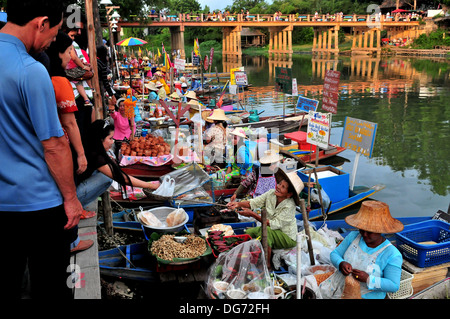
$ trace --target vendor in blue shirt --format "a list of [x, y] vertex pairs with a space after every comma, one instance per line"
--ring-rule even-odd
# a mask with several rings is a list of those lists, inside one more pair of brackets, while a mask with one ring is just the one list
[[362, 299], [384, 299], [389, 292], [396, 292], [400, 286], [401, 272], [403, 259], [400, 251], [381, 234], [390, 234], [402, 231], [404, 226], [400, 221], [392, 217], [387, 204], [377, 201], [364, 201], [358, 213], [345, 218], [346, 223], [358, 229], [348, 234], [338, 247], [330, 255], [331, 261], [336, 270], [329, 278], [319, 284], [320, 296], [325, 299], [341, 298], [344, 290], [346, 276], [353, 276], [360, 284], [360, 291]]
[[147, 84], [145, 84], [145, 87], [149, 90], [148, 101], [151, 102], [159, 101], [159, 97], [157, 93], [159, 90], [160, 89], [156, 87], [155, 82], [151, 82]]

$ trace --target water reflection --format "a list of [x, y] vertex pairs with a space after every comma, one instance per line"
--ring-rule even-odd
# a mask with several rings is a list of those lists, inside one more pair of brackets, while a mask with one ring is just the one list
[[[284, 106], [287, 113], [293, 111], [298, 98], [274, 92], [274, 66], [292, 67], [292, 77], [297, 79], [299, 94], [322, 101], [323, 79], [326, 69], [334, 69], [341, 72], [338, 112], [333, 117], [332, 143], [339, 144], [345, 115], [379, 124], [372, 159], [366, 159], [360, 162], [357, 180], [363, 184], [374, 184], [380, 182], [387, 184], [386, 190], [378, 194], [381, 200], [390, 198], [403, 208], [418, 209], [424, 214], [432, 214], [438, 209], [446, 210], [450, 200], [450, 167], [448, 159], [450, 155], [450, 102], [450, 90], [449, 86], [450, 64], [443, 59], [347, 57], [343, 56], [317, 59], [308, 54], [296, 55], [289, 61], [270, 61], [264, 56], [243, 56], [241, 65], [232, 65], [234, 67], [244, 66], [252, 87], [239, 97], [248, 109], [264, 110], [264, 115], [280, 115]], [[352, 159], [351, 151], [342, 156]], [[351, 171], [352, 163], [344, 169]]]

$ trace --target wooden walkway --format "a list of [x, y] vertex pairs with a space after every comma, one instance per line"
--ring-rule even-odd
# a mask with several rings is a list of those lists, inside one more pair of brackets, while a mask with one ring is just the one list
[[[78, 280], [75, 284], [74, 291], [74, 299], [101, 299], [100, 271], [99, 270], [98, 245], [97, 235], [97, 217], [81, 220], [79, 224], [79, 236], [81, 240], [93, 239], [94, 245], [88, 249], [72, 255], [71, 260], [71, 264], [77, 265], [76, 271], [79, 271], [80, 278]], [[98, 212], [98, 207], [97, 202], [94, 203], [87, 209]]]

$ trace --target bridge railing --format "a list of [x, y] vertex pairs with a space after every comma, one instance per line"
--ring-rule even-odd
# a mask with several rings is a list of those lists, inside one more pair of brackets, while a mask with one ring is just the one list
[[152, 20], [162, 22], [261, 22], [265, 21], [272, 22], [352, 22], [361, 22], [365, 21], [376, 22], [388, 22], [411, 21], [409, 15], [400, 15], [390, 16], [377, 14], [367, 15], [362, 15], [350, 14], [352, 15], [338, 14], [282, 14], [278, 16], [274, 14], [206, 14], [200, 14], [178, 13], [180, 14], [156, 15], [149, 15], [148, 17]]

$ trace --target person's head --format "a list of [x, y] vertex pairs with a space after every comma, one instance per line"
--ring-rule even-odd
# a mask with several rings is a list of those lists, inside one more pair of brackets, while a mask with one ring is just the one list
[[49, 58], [50, 62], [50, 76], [65, 76], [65, 69], [67, 65], [71, 59], [70, 54], [72, 47], [72, 39], [68, 35], [61, 31], [59, 31], [54, 42], [49, 47], [46, 52]]
[[347, 224], [356, 228], [360, 231], [362, 237], [369, 247], [375, 247], [378, 242], [383, 238], [381, 234], [385, 233], [390, 234], [402, 231], [404, 227], [400, 221], [392, 217], [389, 210], [389, 206], [385, 203], [373, 200], [369, 200], [362, 203], [358, 213], [346, 217], [345, 220]]
[[107, 120], [96, 120], [91, 124], [89, 132], [89, 138], [91, 149], [102, 154], [110, 149], [114, 143], [113, 134], [114, 136], [114, 125]]
[[21, 1], [13, 0], [7, 0], [7, 6], [8, 22], [6, 26], [9, 24], [15, 27], [25, 28], [20, 36], [27, 40], [25, 44], [29, 53], [37, 53], [46, 50], [54, 40], [62, 24], [64, 6], [61, 1], [43, 0], [25, 0]]
[[126, 99], [122, 98], [118, 100], [117, 99], [116, 106], [116, 111], [118, 111], [123, 114], [125, 111], [125, 100]]
[[104, 45], [99, 45], [101, 46], [97, 46], [97, 56], [102, 62], [106, 63], [107, 61], [108, 50], [106, 46]]
[[279, 200], [283, 200], [292, 197], [296, 205], [299, 206], [300, 204], [300, 199], [299, 197], [301, 192], [304, 187], [304, 185], [302, 181], [295, 171], [287, 173], [281, 169], [277, 169], [275, 176], [277, 184], [276, 183], [275, 194]]

